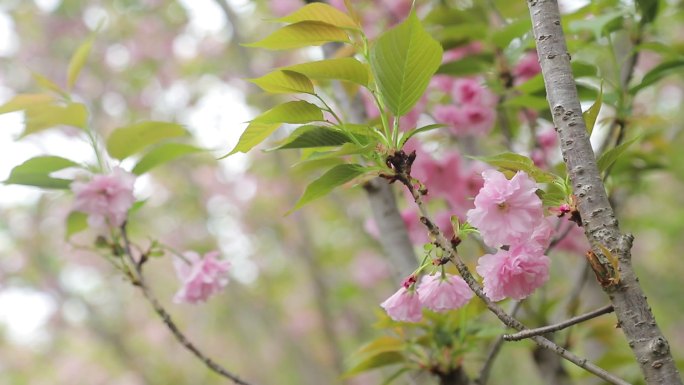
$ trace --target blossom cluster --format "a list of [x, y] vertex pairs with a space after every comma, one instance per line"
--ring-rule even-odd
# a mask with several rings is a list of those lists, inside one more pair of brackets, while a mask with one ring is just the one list
[[[133, 192], [136, 176], [116, 166], [110, 174], [96, 174], [88, 181], [79, 181], [72, 183], [71, 188], [75, 195], [74, 210], [83, 212], [88, 215], [88, 222], [91, 227], [98, 229], [121, 226], [125, 223], [130, 209], [135, 201]], [[218, 259], [219, 253], [216, 251], [208, 253], [202, 258], [195, 252], [190, 251], [174, 261], [176, 272], [182, 284], [181, 288], [174, 297], [175, 302], [197, 303], [205, 301], [211, 296], [221, 291], [228, 283], [228, 271], [230, 267], [230, 262]]]
[[416, 285], [414, 276], [410, 276], [399, 290], [380, 305], [394, 321], [417, 322], [422, 319], [422, 307], [426, 308], [436, 312], [443, 312], [457, 309], [463, 306], [472, 298], [473, 294], [467, 284], [461, 277], [449, 274], [424, 275], [420, 283]]
[[490, 247], [499, 248], [496, 253], [484, 255], [479, 259], [476, 271], [483, 277], [484, 291], [490, 299], [497, 301], [507, 298], [521, 299], [526, 297], [548, 280], [550, 260], [545, 254], [553, 232], [553, 228], [548, 219], [544, 217], [541, 199], [536, 195], [537, 185], [525, 172], [519, 171], [509, 180], [500, 172], [493, 170], [483, 171], [484, 185], [475, 199], [475, 208], [467, 213], [468, 222], [478, 228], [484, 242]]

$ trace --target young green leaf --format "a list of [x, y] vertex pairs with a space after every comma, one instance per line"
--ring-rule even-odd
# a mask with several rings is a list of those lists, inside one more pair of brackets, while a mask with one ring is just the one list
[[530, 158], [519, 154], [507, 152], [488, 157], [474, 157], [474, 158], [504, 170], [508, 170], [513, 172], [524, 171], [538, 183], [553, 183], [558, 178], [554, 175], [538, 168]]
[[92, 48], [94, 41], [94, 36], [90, 36], [85, 42], [80, 45], [74, 54], [71, 58], [68, 66], [67, 77], [67, 89], [72, 89], [77, 79], [79, 74], [87, 59]]
[[493, 65], [494, 55], [487, 53], [480, 54], [470, 55], [458, 60], [448, 62], [440, 66], [437, 72], [441, 74], [447, 74], [455, 76], [467, 76], [484, 72]]
[[369, 81], [369, 69], [366, 65], [353, 58], [336, 58], [294, 65], [282, 68], [282, 70], [288, 70], [300, 73], [313, 80], [343, 80], [358, 84], [363, 86], [367, 86]]
[[401, 147], [403, 147], [406, 142], [412, 137], [417, 134], [433, 130], [439, 128], [446, 127], [446, 125], [444, 124], [430, 124], [407, 132], [406, 134], [401, 141]]
[[299, 209], [306, 204], [314, 200], [324, 196], [331, 192], [334, 188], [350, 181], [366, 172], [366, 168], [357, 164], [342, 164], [334, 167], [326, 172], [319, 178], [308, 185], [303, 195], [296, 204], [294, 208], [289, 211], [288, 214]]
[[603, 88], [601, 85], [597, 99], [589, 109], [583, 113], [583, 116], [588, 134], [591, 136], [599, 113], [602, 105], [603, 99]]
[[438, 69], [442, 59], [442, 46], [426, 32], [414, 12], [411, 12], [407, 20], [380, 36], [372, 48], [370, 54], [371, 67], [381, 94], [388, 108], [394, 116], [398, 117], [406, 114], [422, 96], [431, 78]]
[[348, 135], [338, 129], [320, 126], [303, 126], [294, 131], [286, 140], [282, 145], [277, 146], [274, 150], [289, 149], [295, 149], [337, 146], [352, 142]]
[[597, 167], [601, 173], [607, 170], [627, 149], [638, 140], [641, 138], [637, 137], [633, 139], [608, 150], [601, 155], [597, 161]]
[[65, 99], [70, 101], [70, 97], [67, 92], [63, 90], [55, 83], [53, 81], [42, 75], [37, 73], [32, 73], [32, 76], [37, 85], [44, 89], [57, 93]]
[[74, 234], [78, 233], [87, 229], [88, 227], [87, 218], [87, 214], [80, 212], [76, 211], [72, 211], [69, 215], [66, 220], [66, 227], [65, 236], [66, 240], [70, 239]]
[[144, 155], [133, 168], [132, 173], [136, 175], [141, 175], [153, 168], [180, 157], [191, 154], [206, 151], [203, 149], [191, 145], [179, 143], [165, 143], [156, 147]]
[[219, 159], [223, 159], [238, 152], [246, 153], [259, 144], [273, 133], [276, 129], [280, 127], [282, 123], [263, 123], [252, 121], [247, 127], [240, 137], [236, 146], [228, 153], [220, 157]]
[[68, 189], [72, 181], [64, 179], [54, 178], [50, 177], [50, 173], [71, 167], [80, 167], [80, 165], [68, 159], [56, 156], [40, 156], [32, 158], [13, 168], [8, 179], [3, 182], [5, 184], [12, 184], [32, 186], [50, 189]]
[[25, 111], [25, 128], [20, 137], [22, 137], [57, 126], [64, 125], [71, 126], [83, 129], [87, 128], [88, 114], [86, 106], [80, 103], [70, 103], [66, 105], [49, 104], [27, 108]]
[[630, 89], [629, 92], [633, 95], [642, 89], [647, 87], [655, 83], [666, 76], [677, 73], [681, 73], [682, 69], [681, 67], [684, 67], [684, 59], [677, 59], [661, 63], [645, 74], [640, 83]]
[[274, 93], [299, 93], [314, 94], [314, 87], [311, 81], [308, 77], [300, 73], [284, 69], [280, 69], [269, 73], [259, 78], [247, 79], [267, 92]]
[[276, 20], [276, 21], [288, 23], [296, 23], [305, 21], [314, 22], [319, 22], [342, 28], [359, 30], [359, 27], [350, 16], [327, 4], [316, 2], [307, 5], [286, 16]]
[[386, 352], [368, 356], [361, 360], [344, 373], [343, 378], [348, 378], [363, 372], [368, 371], [382, 367], [396, 364], [404, 362], [406, 360], [403, 354], [399, 352]]
[[314, 104], [304, 101], [291, 101], [279, 105], [263, 113], [251, 121], [257, 123], [269, 124], [276, 123], [282, 123], [301, 124], [324, 120], [323, 114], [320, 108]]
[[329, 42], [341, 42], [346, 43], [350, 42], [349, 37], [344, 30], [331, 25], [318, 22], [303, 21], [298, 23], [289, 25], [277, 30], [270, 35], [263, 39], [254, 43], [244, 45], [248, 47], [252, 47], [263, 48], [273, 50], [281, 50], [305, 47], [310, 46], [319, 46]]
[[43, 106], [51, 103], [55, 101], [54, 96], [46, 93], [42, 93], [40, 94], [21, 94], [17, 95], [1, 106], [0, 107], [0, 114], [25, 110], [31, 108]]
[[182, 136], [187, 133], [183, 126], [175, 123], [156, 121], [146, 121], [115, 129], [107, 140], [106, 147], [109, 154], [116, 159], [122, 160], [138, 152], [151, 145], [166, 139]]
[[496, 30], [492, 35], [492, 42], [499, 48], [504, 49], [515, 39], [523, 36], [523, 35], [532, 31], [531, 21], [529, 17], [524, 17], [519, 20], [511, 23], [500, 29]]

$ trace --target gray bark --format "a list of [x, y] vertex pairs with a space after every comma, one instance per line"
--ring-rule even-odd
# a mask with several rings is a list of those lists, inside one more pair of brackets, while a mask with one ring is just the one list
[[[570, 64], [570, 58], [563, 33], [557, 0], [527, 0], [532, 20], [533, 28], [547, 93], [547, 97], [560, 139], [562, 153], [576, 195], [585, 233], [598, 257], [604, 255], [601, 245], [618, 258], [619, 283], [604, 285], [603, 289], [612, 301], [619, 323], [639, 364], [647, 384], [682, 384], [666, 339], [660, 331], [633, 269], [631, 259], [632, 235], [621, 233], [613, 210], [608, 199], [587, 133]], [[604, 265], [604, 267], [610, 271], [612, 267]]]

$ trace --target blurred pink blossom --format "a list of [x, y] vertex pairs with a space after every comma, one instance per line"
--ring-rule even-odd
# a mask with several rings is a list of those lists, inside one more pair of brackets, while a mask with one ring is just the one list
[[472, 298], [473, 294], [465, 281], [459, 276], [448, 274], [447, 273], [443, 279], [441, 274], [438, 273], [433, 275], [426, 275], [422, 278], [421, 283], [417, 290], [419, 298], [423, 306], [436, 312], [443, 312], [460, 308], [464, 305]]
[[362, 288], [369, 288], [374, 286], [381, 280], [388, 278], [390, 270], [390, 268], [385, 260], [375, 254], [367, 252], [361, 252], [355, 257], [350, 266], [352, 279]]
[[542, 219], [543, 213], [541, 200], [536, 194], [537, 186], [535, 181], [524, 172], [518, 171], [510, 181], [501, 172], [494, 170], [483, 171], [484, 185], [475, 198], [475, 209], [469, 210], [467, 214], [468, 222], [478, 228], [486, 244], [493, 247], [504, 245], [511, 245], [535, 229]]
[[399, 290], [381, 304], [380, 306], [385, 309], [390, 318], [396, 321], [413, 322], [419, 322], [422, 318], [422, 313], [421, 304], [419, 297], [414, 289], [408, 289], [402, 286]]
[[211, 296], [220, 292], [228, 283], [228, 271], [231, 265], [229, 261], [216, 259], [219, 255], [219, 251], [213, 251], [206, 254], [203, 259], [197, 252], [190, 251], [183, 254], [187, 261], [180, 258], [174, 259], [174, 265], [178, 277], [183, 285], [174, 298], [174, 302], [178, 303], [185, 302], [194, 304], [205, 301]]
[[304, 6], [304, 3], [300, 0], [270, 0], [269, 5], [270, 9], [273, 14], [280, 17], [285, 16], [291, 13]]
[[107, 225], [116, 227], [120, 226], [125, 222], [128, 212], [135, 200], [133, 193], [135, 181], [135, 176], [116, 166], [108, 175], [96, 175], [88, 182], [75, 181], [71, 184], [71, 188], [75, 195], [74, 210], [88, 213], [88, 224], [93, 227], [103, 227]]
[[541, 68], [536, 51], [529, 51], [520, 59], [514, 68], [512, 72], [515, 78], [515, 83], [520, 84], [528, 80], [536, 75], [541, 72]]
[[496, 104], [496, 96], [488, 89], [481, 84], [479, 80], [472, 78], [459, 78], [454, 81], [451, 91], [451, 95], [454, 101], [460, 104], [476, 104], [490, 106], [490, 107]]
[[498, 250], [496, 254], [488, 254], [480, 257], [476, 270], [483, 279], [484, 291], [487, 296], [494, 301], [498, 301], [508, 297], [519, 300], [528, 296], [536, 289], [545, 283], [549, 277], [549, 258], [536, 249], [531, 249], [524, 245], [515, 245], [509, 250]]

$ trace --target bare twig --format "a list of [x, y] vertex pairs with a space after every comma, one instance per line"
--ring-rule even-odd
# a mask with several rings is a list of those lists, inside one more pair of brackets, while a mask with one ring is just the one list
[[126, 224], [124, 223], [120, 228], [126, 257], [131, 266], [135, 269], [134, 276], [131, 276], [132, 283], [140, 289], [145, 297], [152, 306], [154, 310], [174, 336], [178, 342], [191, 352], [210, 369], [216, 373], [230, 380], [239, 385], [249, 385], [251, 384], [241, 379], [236, 375], [221, 366], [202, 352], [191, 342], [187, 338], [178, 327], [169, 314], [154, 295], [147, 285], [144, 278], [142, 270], [142, 264], [137, 262], [132, 252], [130, 241], [127, 234]]
[[517, 341], [535, 336], [551, 333], [558, 331], [605, 314], [612, 313], [614, 309], [612, 305], [608, 305], [601, 308], [585, 314], [554, 324], [534, 329], [530, 329], [513, 334], [503, 335], [503, 339], [507, 341]]

